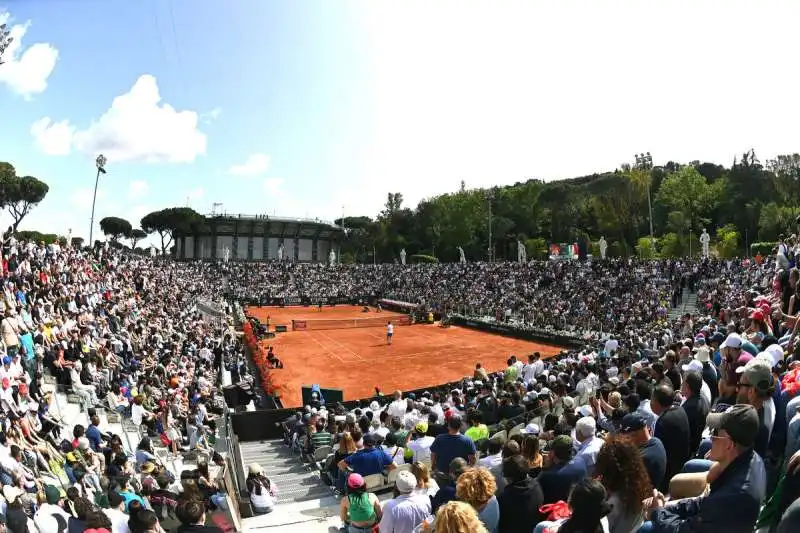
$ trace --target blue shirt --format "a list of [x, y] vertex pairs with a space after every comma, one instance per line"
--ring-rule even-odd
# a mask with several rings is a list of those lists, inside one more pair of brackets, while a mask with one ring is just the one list
[[344, 459], [345, 463], [357, 473], [364, 476], [381, 473], [393, 462], [391, 456], [383, 450], [378, 448], [370, 448], [360, 450]]
[[442, 472], [449, 472], [449, 466], [452, 460], [459, 457], [469, 461], [469, 456], [474, 456], [476, 452], [475, 442], [461, 433], [453, 435], [448, 433], [437, 436], [431, 446], [431, 452], [436, 454], [436, 470]]
[[132, 501], [139, 501], [143, 507], [146, 507], [146, 503], [141, 497], [136, 494], [132, 492], [126, 491], [120, 491], [119, 494], [123, 499], [125, 504], [125, 512], [129, 512], [129, 506]]
[[35, 357], [34, 344], [32, 336], [30, 332], [28, 332], [18, 337], [20, 338], [20, 342], [25, 349], [25, 360], [31, 360]]
[[94, 425], [89, 425], [87, 429], [85, 434], [86, 438], [90, 441], [91, 446], [94, 451], [99, 451], [100, 446], [102, 442], [101, 433], [98, 427]]

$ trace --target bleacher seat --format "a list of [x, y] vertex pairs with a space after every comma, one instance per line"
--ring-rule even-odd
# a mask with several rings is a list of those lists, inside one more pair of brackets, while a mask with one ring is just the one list
[[518, 434], [521, 434], [522, 430], [526, 427], [524, 423], [520, 423], [512, 428], [508, 433], [508, 438], [510, 438]]
[[379, 490], [386, 487], [385, 480], [383, 474], [372, 474], [364, 477], [365, 485], [367, 491], [374, 492], [375, 490]]

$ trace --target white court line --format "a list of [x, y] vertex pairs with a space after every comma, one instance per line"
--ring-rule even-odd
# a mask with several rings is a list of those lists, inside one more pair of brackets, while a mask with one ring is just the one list
[[313, 340], [324, 350], [330, 355], [338, 360], [344, 364], [345, 362], [340, 356], [331, 350], [331, 349], [324, 345], [317, 339], [312, 335], [310, 331], [308, 331], [309, 337]]
[[328, 340], [339, 346], [352, 355], [354, 355], [360, 362], [365, 360], [358, 354], [354, 352], [338, 341], [325, 334], [321, 332], [323, 331], [319, 331], [320, 335], [321, 335]]

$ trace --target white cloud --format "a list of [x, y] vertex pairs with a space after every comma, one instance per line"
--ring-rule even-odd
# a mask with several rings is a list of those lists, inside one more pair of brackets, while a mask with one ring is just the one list
[[[198, 114], [193, 111], [178, 111], [170, 105], [162, 102], [156, 79], [150, 75], [141, 75], [128, 93], [115, 97], [110, 108], [87, 128], [72, 132], [70, 145], [73, 149], [93, 156], [102, 152], [108, 159], [110, 164], [125, 161], [135, 161], [153, 163], [190, 163], [206, 152], [207, 139], [205, 134], [198, 129]], [[66, 121], [54, 123], [47, 117], [34, 124], [39, 126], [34, 133], [38, 145], [48, 145], [42, 139], [51, 134], [52, 128], [60, 128], [62, 133], [71, 127]]]
[[257, 153], [249, 156], [247, 160], [243, 164], [233, 165], [228, 169], [227, 174], [235, 176], [248, 177], [259, 176], [265, 174], [269, 167], [270, 163], [270, 157], [265, 154]]
[[142, 198], [149, 193], [149, 186], [147, 182], [140, 180], [136, 180], [131, 182], [130, 181], [128, 194], [129, 200], [134, 201]]
[[284, 183], [283, 178], [276, 178], [272, 177], [270, 178], [266, 178], [263, 182], [263, 186], [266, 191], [270, 193], [276, 193], [280, 190]]
[[210, 123], [215, 120], [220, 116], [221, 112], [221, 108], [215, 108], [210, 111], [200, 114], [200, 120], [205, 124]]
[[[58, 50], [49, 43], [36, 43], [23, 50], [22, 40], [30, 27], [30, 22], [10, 26], [10, 36], [14, 39], [3, 55], [4, 64], [0, 68], [0, 81], [6, 84], [14, 91], [29, 100], [33, 95], [42, 93], [47, 87], [47, 81], [54, 68], [59, 56]], [[11, 18], [7, 12], [0, 12], [0, 24], [7, 24]]]
[[30, 132], [34, 136], [37, 147], [40, 151], [48, 155], [59, 156], [68, 155], [70, 152], [72, 139], [75, 131], [74, 127], [70, 125], [68, 121], [64, 121], [53, 123], [49, 117], [45, 117], [36, 121], [31, 127]]
[[[91, 187], [84, 187], [80, 188], [74, 189], [70, 196], [70, 201], [72, 205], [80, 210], [86, 210], [87, 214], [91, 209], [93, 198], [94, 189]], [[104, 199], [106, 196], [104, 189], [98, 189], [97, 194], [97, 198], [98, 202]]]

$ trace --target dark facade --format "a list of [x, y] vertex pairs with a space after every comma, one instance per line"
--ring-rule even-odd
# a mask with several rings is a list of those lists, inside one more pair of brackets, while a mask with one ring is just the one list
[[257, 261], [278, 260], [279, 250], [283, 245], [282, 260], [298, 262], [328, 262], [331, 249], [335, 251], [337, 263], [339, 258], [339, 244], [344, 235], [344, 231], [340, 226], [314, 219], [300, 219], [239, 215], [206, 216], [206, 227], [202, 232], [175, 237], [175, 257], [180, 260], [220, 260], [225, 258], [225, 249], [230, 250], [228, 258], [232, 261]]

